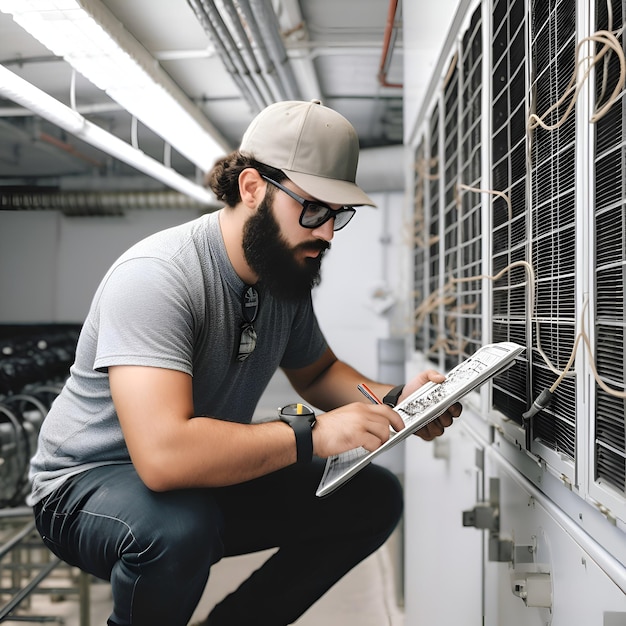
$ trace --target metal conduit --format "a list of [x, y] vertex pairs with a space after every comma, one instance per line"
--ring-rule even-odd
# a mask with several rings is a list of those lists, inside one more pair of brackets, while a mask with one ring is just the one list
[[72, 216], [121, 215], [128, 209], [181, 209], [194, 208], [203, 212], [216, 210], [222, 205], [207, 206], [182, 193], [167, 191], [118, 192], [110, 191], [71, 191], [49, 192], [43, 191], [21, 192], [6, 192], [0, 191], [0, 210], [56, 210]]
[[262, 95], [265, 106], [274, 102], [273, 96], [268, 86], [248, 36], [242, 23], [236, 8], [233, 3], [233, 0], [222, 0], [224, 9], [230, 20], [233, 30], [231, 34], [234, 40], [245, 53], [245, 57], [247, 61], [247, 66], [252, 72], [250, 75], [254, 81]]
[[221, 4], [224, 18], [213, 0], [187, 0], [201, 25], [215, 46], [226, 68], [253, 110], [257, 112], [273, 102], [286, 99], [301, 99], [300, 90], [290, 65], [286, 50], [282, 40], [278, 20], [269, 0], [251, 3], [247, 0], [224, 0]]
[[216, 47], [216, 49], [227, 71], [230, 75], [245, 99], [253, 110], [260, 110], [257, 101], [258, 95], [254, 95], [248, 83], [246, 83], [236, 67], [229, 54], [216, 27], [213, 24], [201, 5], [200, 0], [188, 0], [188, 3], [194, 12], [196, 17], [207, 34]]
[[271, 5], [271, 0], [239, 0], [241, 7], [249, 4], [261, 32], [264, 41], [278, 71], [287, 92], [288, 99], [298, 100], [301, 99], [300, 91], [291, 67], [285, 47], [282, 40], [278, 19]]
[[213, 26], [216, 36], [220, 38], [226, 52], [244, 83], [248, 86], [253, 97], [258, 110], [264, 108], [266, 104], [263, 95], [253, 79], [250, 70], [247, 65], [240, 52], [234, 37], [220, 13], [217, 9], [213, 1], [205, 0], [199, 0], [201, 6]]
[[287, 92], [279, 76], [274, 63], [270, 57], [261, 32], [248, 2], [239, 1], [238, 6], [242, 16], [242, 20], [250, 33], [253, 44], [256, 45], [260, 63], [271, 84], [274, 88], [274, 100], [277, 101], [288, 99]]

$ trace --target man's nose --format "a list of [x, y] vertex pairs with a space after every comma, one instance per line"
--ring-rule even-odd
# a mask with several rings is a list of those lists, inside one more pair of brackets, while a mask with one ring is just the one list
[[319, 226], [314, 229], [312, 233], [316, 237], [329, 242], [333, 239], [334, 235], [334, 219], [332, 217]]

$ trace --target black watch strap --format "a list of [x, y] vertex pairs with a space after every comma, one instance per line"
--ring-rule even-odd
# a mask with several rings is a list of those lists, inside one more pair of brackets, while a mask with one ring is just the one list
[[279, 411], [279, 416], [282, 421], [290, 425], [294, 432], [296, 441], [297, 461], [298, 464], [304, 464], [311, 463], [313, 456], [313, 444], [312, 429], [316, 422], [315, 413], [311, 408], [303, 404], [297, 403], [284, 406]]
[[398, 404], [398, 400], [404, 389], [404, 384], [395, 387], [388, 392], [384, 397], [382, 402], [387, 405], [393, 408]]
[[313, 456], [313, 449], [312, 428], [310, 423], [304, 419], [298, 419], [288, 422], [291, 427], [294, 431], [296, 440], [297, 460], [297, 464], [304, 464], [311, 463]]

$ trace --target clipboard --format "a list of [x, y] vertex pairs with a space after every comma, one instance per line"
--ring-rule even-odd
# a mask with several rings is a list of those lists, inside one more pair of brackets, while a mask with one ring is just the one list
[[486, 345], [480, 348], [471, 356], [448, 372], [443, 383], [426, 383], [394, 408], [402, 418], [405, 424], [405, 428], [397, 432], [391, 429], [390, 438], [376, 450], [369, 451], [361, 447], [327, 458], [325, 469], [316, 492], [317, 497], [323, 497], [333, 492], [379, 455], [396, 445], [444, 413], [446, 409], [467, 394], [514, 364], [517, 358], [526, 348], [513, 342], [500, 342]]

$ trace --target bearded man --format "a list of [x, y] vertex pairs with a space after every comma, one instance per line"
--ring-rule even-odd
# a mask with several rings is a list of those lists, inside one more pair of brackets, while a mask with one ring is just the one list
[[[113, 264], [98, 288], [82, 330], [70, 376], [42, 426], [38, 448], [31, 465], [31, 497], [38, 529], [46, 545], [63, 560], [111, 583], [113, 604], [109, 626], [186, 626], [204, 590], [212, 565], [225, 556], [278, 548], [264, 565], [214, 608], [204, 626], [289, 625], [353, 567], [384, 543], [400, 519], [403, 505], [402, 490], [395, 476], [382, 467], [370, 465], [334, 494], [322, 499], [315, 495], [326, 457], [361, 446], [373, 451], [404, 425], [389, 405], [367, 403], [356, 388], [362, 381], [383, 398], [394, 385], [371, 381], [335, 356], [317, 324], [310, 291], [319, 281], [321, 262], [335, 231], [347, 225], [359, 206], [374, 203], [355, 183], [359, 146], [355, 130], [345, 118], [318, 102], [287, 101], [269, 106], [252, 121], [237, 151], [218, 161], [206, 180], [225, 208], [151, 236], [133, 246]], [[297, 393], [314, 407], [271, 422], [251, 423], [256, 404], [279, 366]], [[392, 405], [429, 380], [442, 381], [441, 375], [428, 370], [394, 391]], [[461, 410], [457, 404], [419, 434], [428, 440], [441, 434]]]

